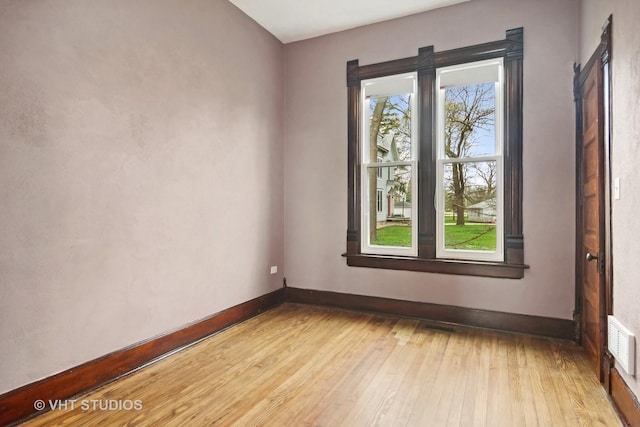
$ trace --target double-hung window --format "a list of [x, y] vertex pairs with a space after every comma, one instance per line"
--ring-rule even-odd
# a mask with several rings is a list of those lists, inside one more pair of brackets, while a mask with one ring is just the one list
[[503, 175], [502, 171], [503, 147], [503, 75], [502, 58], [438, 68], [436, 74], [437, 101], [436, 108], [437, 161], [436, 166], [436, 221], [437, 257], [473, 260], [498, 261], [503, 260]]
[[415, 211], [407, 206], [415, 197], [415, 185], [417, 169], [417, 123], [412, 118], [412, 114], [416, 109], [417, 73], [410, 73], [362, 81], [361, 94], [362, 116], [361, 121], [361, 151], [363, 160], [361, 166], [363, 205], [361, 222], [363, 226], [362, 243], [365, 252], [375, 254], [417, 255], [417, 228], [414, 220]]
[[355, 266], [511, 278], [523, 278], [525, 268], [522, 223], [522, 121], [523, 29], [508, 30], [506, 39], [449, 51], [435, 52], [432, 46], [421, 48], [417, 56], [360, 67], [357, 60], [347, 62], [348, 108], [348, 221], [346, 258], [348, 265]]

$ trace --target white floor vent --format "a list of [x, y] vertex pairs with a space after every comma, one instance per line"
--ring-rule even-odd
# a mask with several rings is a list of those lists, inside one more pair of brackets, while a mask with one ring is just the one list
[[635, 371], [635, 336], [613, 316], [609, 315], [608, 318], [608, 349], [625, 372], [633, 376]]

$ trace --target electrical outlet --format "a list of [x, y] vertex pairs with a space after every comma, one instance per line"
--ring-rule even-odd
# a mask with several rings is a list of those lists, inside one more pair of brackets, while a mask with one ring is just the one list
[[278, 266], [271, 266], [270, 270], [270, 274], [276, 274], [278, 270]]

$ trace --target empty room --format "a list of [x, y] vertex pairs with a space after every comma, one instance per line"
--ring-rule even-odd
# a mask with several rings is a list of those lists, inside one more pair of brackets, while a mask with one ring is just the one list
[[637, 336], [640, 332], [640, 242], [640, 176], [635, 172], [640, 158], [640, 1], [634, 0], [136, 0], [0, 0], [0, 425], [543, 426], [640, 426]]

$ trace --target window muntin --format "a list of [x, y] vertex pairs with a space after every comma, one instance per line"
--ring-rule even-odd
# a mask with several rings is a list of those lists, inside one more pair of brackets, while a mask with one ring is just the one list
[[416, 204], [411, 202], [416, 199], [417, 147], [417, 121], [411, 118], [416, 109], [417, 77], [416, 72], [361, 81], [362, 115], [361, 121], [362, 191], [361, 219], [362, 223], [361, 245], [363, 253], [417, 256], [417, 228], [415, 219], [417, 212]]
[[436, 170], [436, 256], [440, 258], [452, 258], [469, 260], [500, 261], [504, 260], [503, 165], [503, 84], [503, 58], [488, 60], [440, 68], [436, 70], [437, 103], [436, 110], [437, 153]]

